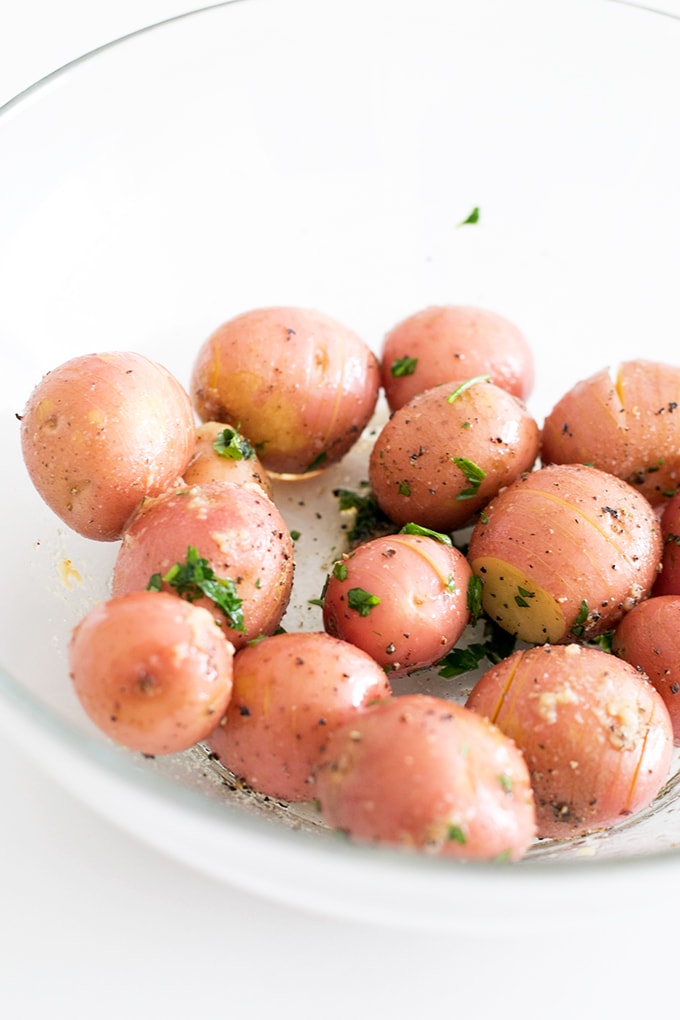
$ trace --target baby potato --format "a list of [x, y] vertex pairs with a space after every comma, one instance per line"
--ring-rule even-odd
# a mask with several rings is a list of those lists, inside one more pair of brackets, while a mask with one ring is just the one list
[[545, 645], [516, 651], [480, 677], [467, 700], [467, 707], [489, 719], [514, 741], [528, 762], [535, 799], [538, 837], [569, 838], [613, 824], [649, 805], [667, 778], [672, 758], [673, 738], [669, 713], [655, 688], [626, 662], [598, 649], [571, 644], [556, 646]]
[[147, 588], [150, 583], [160, 589], [174, 592], [209, 609], [236, 649], [258, 636], [276, 631], [290, 598], [294, 568], [292, 539], [277, 507], [258, 489], [228, 482], [219, 482], [171, 491], [153, 500], [146, 501], [125, 532], [114, 567], [112, 589], [114, 595]]
[[663, 550], [661, 571], [654, 584], [652, 594], [656, 596], [665, 595], [680, 595], [680, 493], [678, 493], [664, 507], [660, 517], [660, 525], [663, 543]]
[[235, 429], [218, 422], [205, 422], [196, 429], [196, 442], [193, 454], [183, 474], [183, 480], [186, 485], [191, 486], [214, 482], [228, 481], [258, 486], [270, 499], [272, 495], [272, 488], [270, 480], [260, 462], [250, 441]]
[[234, 686], [230, 708], [208, 739], [209, 746], [223, 764], [259, 792], [292, 801], [311, 800], [315, 792], [310, 785], [314, 765], [333, 731], [342, 723], [355, 720], [370, 702], [391, 696], [391, 689], [383, 671], [366, 653], [325, 633], [280, 633], [250, 645], [237, 653], [234, 665]]
[[380, 383], [378, 361], [362, 339], [332, 318], [315, 311], [286, 307], [273, 307], [248, 311], [222, 324], [202, 345], [194, 363], [190, 387], [196, 411], [202, 421], [214, 420], [234, 425], [249, 438], [266, 470], [282, 474], [299, 475], [317, 471], [341, 459], [356, 442], [375, 409]]
[[331, 736], [316, 768], [316, 793], [324, 820], [357, 840], [379, 842], [453, 858], [474, 859], [521, 858], [535, 836], [535, 811], [527, 766], [515, 745], [488, 721], [456, 703], [427, 695], [403, 695], [374, 705], [356, 719], [339, 727]]
[[597, 469], [580, 465], [551, 465], [527, 474], [503, 491], [487, 507], [472, 531], [467, 555], [473, 571], [482, 583], [481, 602], [486, 614], [507, 631], [529, 643], [540, 644], [592, 638], [614, 627], [625, 613], [650, 594], [661, 560], [661, 537], [657, 518], [647, 499], [627, 483]]
[[334, 564], [325, 589], [323, 601], [323, 620], [326, 631], [361, 648], [373, 657], [389, 675], [401, 675], [436, 663], [453, 648], [468, 623], [467, 593], [471, 570], [463, 554], [449, 543], [418, 533], [401, 533], [377, 538], [363, 544]]
[[420, 393], [393, 414], [380, 431], [370, 455], [369, 478], [372, 490], [381, 510], [399, 526], [412, 522], [442, 532], [450, 532], [466, 525], [500, 489], [531, 468], [538, 453], [540, 430], [520, 400], [481, 377], [455, 380]]
[[158, 495], [175, 483], [185, 469], [194, 446], [195, 426], [190, 398], [177, 380], [163, 367], [141, 355], [124, 351], [79, 356], [50, 371], [34, 389], [21, 416], [21, 439], [24, 461], [35, 488], [51, 510], [75, 531], [90, 539], [113, 541], [120, 538], [125, 525], [145, 497]]
[[225, 712], [232, 692], [234, 649], [208, 611], [168, 594], [142, 590], [97, 604], [74, 629], [69, 646], [70, 676], [82, 707], [98, 728], [120, 745], [151, 756], [184, 751], [208, 735]]
[[513, 323], [492, 311], [469, 306], [448, 305], [428, 307], [408, 317], [396, 325], [384, 338], [381, 353], [381, 380], [390, 409], [397, 410], [422, 391], [455, 378], [467, 378], [488, 374], [493, 383], [523, 400], [527, 399], [533, 389], [534, 375], [533, 354], [525, 337]]
[[560, 399], [545, 420], [542, 435], [541, 455], [543, 463], [588, 463], [629, 482], [655, 506], [672, 496], [680, 483], [680, 367], [642, 360], [622, 362], [615, 370], [605, 368], [577, 384]]
[[624, 617], [614, 633], [612, 648], [614, 653], [644, 673], [662, 697], [672, 721], [675, 745], [680, 745], [680, 595], [654, 596], [637, 606]]

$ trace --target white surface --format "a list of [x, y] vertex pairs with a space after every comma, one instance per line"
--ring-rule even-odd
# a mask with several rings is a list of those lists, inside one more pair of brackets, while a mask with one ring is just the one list
[[[10, 748], [0, 745], [0, 794], [3, 803], [0, 851], [0, 1010], [20, 1020], [46, 1015], [59, 1018], [184, 1017], [207, 1012], [239, 1017], [426, 1016], [433, 1010], [464, 1016], [594, 1016], [607, 1011], [653, 1015], [665, 1005], [674, 975], [670, 942], [675, 918], [649, 932], [640, 929], [634, 891], [630, 889], [630, 926], [613, 931], [602, 917], [602, 929], [556, 935], [539, 945], [498, 935], [464, 937], [406, 933], [322, 919], [277, 906], [206, 879], [133, 841], [81, 806]], [[65, 0], [25, 0], [0, 6], [0, 102], [63, 63], [115, 36], [185, 9], [187, 4], [160, 0], [121, 0], [107, 5]], [[680, 13], [680, 2], [648, 5]]]

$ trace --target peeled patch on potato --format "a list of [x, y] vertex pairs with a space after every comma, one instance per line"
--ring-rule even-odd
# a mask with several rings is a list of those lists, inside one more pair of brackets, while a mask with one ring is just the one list
[[378, 361], [366, 343], [351, 330], [321, 312], [290, 307], [270, 307], [245, 312], [222, 324], [202, 345], [194, 362], [190, 387], [194, 405], [201, 420], [229, 423], [242, 431], [253, 444], [265, 469], [279, 474], [302, 475], [317, 471], [340, 460], [359, 438], [376, 405], [380, 383]]
[[673, 737], [670, 716], [658, 692], [635, 668], [604, 651], [573, 644], [554, 646], [547, 645], [517, 651], [492, 668], [477, 682], [467, 701], [467, 707], [487, 718], [513, 740], [528, 762], [535, 799], [539, 837], [565, 838], [608, 826], [648, 806], [667, 778], [672, 759]]
[[473, 572], [482, 582], [482, 606], [487, 615], [504, 629], [527, 642], [536, 644], [593, 638], [613, 628], [625, 613], [649, 594], [660, 566], [662, 547], [658, 518], [645, 498], [625, 482], [597, 469], [580, 465], [552, 465], [527, 474], [500, 493], [484, 511], [471, 534], [468, 556]]

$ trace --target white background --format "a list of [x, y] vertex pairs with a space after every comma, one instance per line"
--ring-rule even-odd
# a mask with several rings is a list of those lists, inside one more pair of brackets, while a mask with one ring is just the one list
[[[466, 937], [392, 931], [316, 917], [275, 905], [213, 882], [135, 842], [89, 812], [12, 749], [0, 744], [0, 1015], [25, 1020], [41, 1017], [98, 1020], [196, 1016], [263, 1017], [480, 1017], [655, 1016], [668, 1006], [678, 961], [672, 938], [678, 919], [670, 917], [654, 931], [641, 930], [636, 922], [634, 890], [622, 890], [630, 899], [630, 926], [612, 932], [603, 917], [601, 930], [523, 941], [496, 934]], [[182, 0], [1, 0], [0, 5], [0, 103], [70, 59], [127, 32], [189, 8]], [[680, 15], [679, 0], [649, 4]]]

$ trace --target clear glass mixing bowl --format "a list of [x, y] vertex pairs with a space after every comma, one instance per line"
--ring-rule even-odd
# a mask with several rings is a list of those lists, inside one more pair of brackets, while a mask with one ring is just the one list
[[[0, 626], [0, 723], [6, 735], [97, 810], [152, 844], [222, 880], [331, 914], [450, 929], [581, 924], [597, 912], [627, 909], [623, 890], [635, 888], [637, 901], [656, 902], [680, 875], [680, 807], [674, 778], [649, 810], [603, 834], [537, 846], [520, 865], [456, 864], [349, 843], [320, 827], [312, 811], [275, 804], [232, 790], [199, 751], [151, 762], [112, 747], [84, 718], [67, 679], [66, 645], [71, 628], [95, 600], [106, 596], [116, 548], [80, 539], [61, 524], [33, 492], [21, 460], [16, 415], [42, 374], [74, 355], [107, 349], [136, 349], [167, 365], [186, 385], [197, 347], [222, 320], [249, 308], [275, 303], [320, 308], [356, 330], [377, 350], [388, 328], [427, 304], [464, 303], [493, 308], [519, 324], [534, 348], [537, 384], [528, 406], [539, 422], [568, 385], [592, 370], [631, 356], [671, 361], [677, 352], [680, 207], [677, 105], [680, 83], [680, 23], [608, 0], [448, 0], [348, 0], [327, 5], [309, 0], [250, 0], [219, 5], [146, 29], [74, 62], [17, 97], [0, 111], [0, 336], [5, 361], [0, 383], [3, 456], [4, 594]], [[276, 488], [283, 515], [301, 533], [295, 595], [285, 622], [289, 628], [318, 628], [318, 610], [309, 604], [343, 535], [332, 489], [366, 477], [367, 439], [340, 466], [313, 480]], [[461, 698], [471, 678], [453, 684], [428, 675], [415, 681], [422, 688]], [[475, 206], [480, 221], [460, 226]]]

